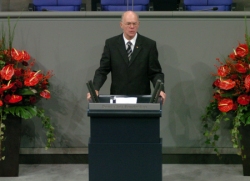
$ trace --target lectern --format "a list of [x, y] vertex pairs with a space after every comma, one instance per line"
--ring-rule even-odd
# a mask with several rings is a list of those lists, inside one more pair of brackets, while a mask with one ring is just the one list
[[161, 103], [149, 103], [151, 97], [150, 95], [142, 96], [132, 96], [137, 98], [137, 104], [117, 103], [110, 103], [111, 96], [107, 95], [99, 95], [99, 103], [89, 103], [88, 115], [90, 118], [90, 126], [89, 153], [89, 181], [162, 181], [162, 141], [160, 137], [160, 127], [161, 107]]

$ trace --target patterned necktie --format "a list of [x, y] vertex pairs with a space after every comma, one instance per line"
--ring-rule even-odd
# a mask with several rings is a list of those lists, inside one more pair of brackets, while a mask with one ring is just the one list
[[128, 56], [129, 61], [131, 58], [132, 50], [131, 46], [132, 44], [129, 40], [127, 43], [127, 51], [126, 49]]

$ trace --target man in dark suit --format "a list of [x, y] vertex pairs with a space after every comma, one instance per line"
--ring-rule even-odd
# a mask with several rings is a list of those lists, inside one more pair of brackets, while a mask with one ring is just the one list
[[[156, 46], [156, 42], [152, 40], [137, 33], [139, 26], [139, 19], [137, 14], [132, 11], [127, 11], [122, 15], [122, 19], [119, 26], [123, 29], [123, 34], [116, 36], [106, 40], [104, 50], [100, 62], [100, 67], [96, 70], [93, 82], [97, 95], [99, 94], [99, 90], [107, 79], [107, 74], [111, 72], [111, 77], [112, 81], [110, 91], [111, 95], [151, 95], [150, 85], [150, 81], [155, 85], [159, 78], [164, 83], [164, 75], [161, 68], [160, 64], [158, 60], [158, 52]], [[166, 96], [163, 89], [160, 93], [164, 103]], [[88, 92], [87, 97], [89, 101], [90, 95]]]

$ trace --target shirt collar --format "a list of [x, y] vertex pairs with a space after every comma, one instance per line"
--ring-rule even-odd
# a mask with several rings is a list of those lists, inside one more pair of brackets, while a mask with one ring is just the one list
[[123, 33], [123, 37], [125, 44], [126, 45], [129, 40], [132, 44], [134, 47], [137, 37], [137, 32], [134, 37], [132, 38], [134, 39], [128, 40], [126, 39]]

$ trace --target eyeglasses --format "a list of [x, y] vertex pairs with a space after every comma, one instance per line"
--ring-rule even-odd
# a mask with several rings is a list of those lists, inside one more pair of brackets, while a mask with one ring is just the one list
[[138, 26], [139, 23], [137, 22], [128, 22], [124, 23], [125, 25], [126, 26], [133, 26], [131, 25], [135, 26]]

